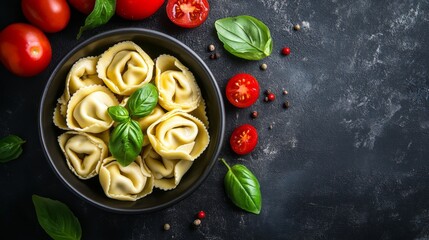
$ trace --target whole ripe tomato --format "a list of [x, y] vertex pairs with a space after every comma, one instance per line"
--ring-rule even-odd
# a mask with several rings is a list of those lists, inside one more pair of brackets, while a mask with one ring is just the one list
[[68, 3], [64, 0], [21, 0], [21, 7], [24, 15], [29, 22], [43, 30], [43, 31], [51, 33], [60, 31], [64, 29], [67, 25], [69, 21], [70, 17], [70, 9]]
[[50, 43], [48, 39], [42, 31], [32, 25], [24, 23], [13, 23], [0, 32], [0, 60], [7, 69], [17, 75], [27, 77], [36, 75], [43, 71], [50, 63], [52, 55], [52, 51]]
[[116, 0], [116, 15], [117, 15], [125, 19], [132, 20], [140, 20], [152, 16], [163, 4], [165, 0]]
[[192, 28], [196, 27], [200, 25], [207, 19], [209, 12], [210, 8], [207, 0], [168, 0], [166, 8], [167, 15], [170, 20], [175, 24], [182, 27], [187, 28]]
[[92, 11], [94, 7], [95, 3], [95, 0], [68, 0], [68, 1], [72, 7], [73, 7], [80, 12], [86, 15], [89, 15]]
[[231, 135], [230, 139], [230, 143], [232, 150], [236, 153], [240, 155], [244, 155], [249, 153], [253, 151], [255, 148], [258, 142], [258, 134], [256, 128], [249, 124], [244, 124], [234, 129], [234, 130]]
[[226, 86], [226, 96], [230, 103], [237, 107], [241, 108], [245, 108], [250, 106], [258, 100], [259, 96], [260, 88], [258, 82], [255, 77], [249, 74], [245, 73], [239, 73], [230, 78]]

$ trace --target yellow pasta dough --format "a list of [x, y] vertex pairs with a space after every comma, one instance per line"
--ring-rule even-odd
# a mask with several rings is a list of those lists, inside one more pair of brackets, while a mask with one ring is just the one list
[[104, 141], [97, 137], [86, 133], [73, 131], [69, 131], [62, 134], [58, 137], [58, 141], [61, 148], [66, 158], [67, 163], [69, 167], [75, 175], [82, 179], [88, 179], [93, 177], [97, 175], [99, 166], [102, 160], [107, 157], [108, 153], [108, 148]]
[[98, 75], [104, 82], [107, 87], [114, 93], [122, 95], [129, 95], [145, 84], [151, 81], [153, 74], [154, 61], [137, 45], [130, 41], [123, 41], [111, 47], [102, 54], [97, 64], [97, 69]]

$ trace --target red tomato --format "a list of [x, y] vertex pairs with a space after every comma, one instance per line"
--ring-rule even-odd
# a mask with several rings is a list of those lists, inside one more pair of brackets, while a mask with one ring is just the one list
[[121, 17], [125, 19], [134, 20], [140, 20], [152, 16], [163, 4], [165, 0], [116, 0], [116, 14]]
[[193, 28], [198, 26], [202, 24], [207, 18], [209, 13], [209, 8], [210, 10], [209, 4], [207, 0], [168, 0], [166, 8], [167, 14], [170, 20], [175, 24], [182, 27], [187, 28]]
[[246, 73], [239, 73], [232, 77], [228, 82], [226, 88], [226, 96], [230, 103], [237, 107], [241, 108], [245, 108], [250, 106], [255, 103], [259, 96], [260, 89], [258, 81], [251, 75]]
[[244, 155], [249, 153], [253, 151], [255, 148], [257, 144], [258, 140], [258, 134], [256, 128], [249, 124], [245, 124], [236, 128], [231, 135], [230, 142], [231, 147], [234, 152], [240, 155]]
[[25, 76], [27, 77], [36, 75], [43, 71], [50, 63], [52, 55], [51, 45], [48, 39], [42, 31], [32, 25], [24, 23], [13, 23], [0, 32], [0, 60], [8, 70], [19, 76]]
[[43, 30], [43, 31], [51, 33], [60, 31], [64, 29], [67, 25], [69, 21], [70, 17], [70, 9], [66, 1], [67, 0], [21, 0], [21, 7], [24, 15], [29, 22]]
[[68, 0], [71, 6], [72, 6], [77, 10], [82, 13], [88, 15], [91, 13], [93, 9], [95, 4], [95, 0]]

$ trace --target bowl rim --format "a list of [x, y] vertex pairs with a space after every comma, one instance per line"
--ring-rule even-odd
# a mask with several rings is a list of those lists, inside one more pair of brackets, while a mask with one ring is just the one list
[[[185, 44], [174, 37], [158, 31], [144, 28], [130, 27], [110, 30], [99, 33], [77, 44], [65, 55], [61, 59], [56, 65], [49, 75], [49, 78], [44, 87], [42, 96], [39, 102], [38, 119], [38, 131], [44, 155], [55, 174], [61, 181], [66, 186], [76, 195], [84, 199], [88, 202], [97, 207], [111, 212], [120, 213], [141, 213], [157, 211], [173, 205], [181, 201], [192, 194], [206, 179], [212, 171], [223, 145], [225, 128], [225, 107], [220, 88], [216, 81], [216, 79], [210, 69], [197, 53]], [[208, 76], [213, 87], [216, 92], [215, 96], [221, 110], [219, 115], [220, 119], [219, 129], [217, 131], [219, 136], [216, 145], [215, 150], [212, 155], [214, 160], [207, 165], [206, 171], [198, 178], [194, 184], [187, 189], [179, 196], [162, 204], [151, 207], [140, 209], [130, 209], [114, 207], [98, 202], [94, 200], [82, 193], [75, 187], [67, 181], [65, 177], [61, 175], [50, 154], [47, 149], [47, 143], [43, 129], [43, 117], [44, 107], [48, 93], [48, 90], [58, 72], [67, 61], [82, 48], [94, 42], [109, 36], [113, 36], [126, 33], [131, 33], [140, 34], [164, 38], [166, 41], [174, 43], [183, 49], [194, 61], [198, 62]]]

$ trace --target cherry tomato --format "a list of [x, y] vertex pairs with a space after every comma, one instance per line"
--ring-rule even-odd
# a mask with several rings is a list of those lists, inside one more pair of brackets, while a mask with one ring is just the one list
[[19, 76], [25, 76], [27, 77], [36, 75], [43, 71], [50, 63], [52, 55], [52, 49], [49, 40], [43, 32], [37, 28], [29, 24], [23, 23], [13, 23], [0, 32], [0, 60], [8, 70]]
[[43, 31], [51, 33], [60, 31], [64, 29], [67, 25], [69, 21], [70, 17], [70, 9], [68, 3], [64, 0], [21, 0], [21, 7], [24, 15], [29, 22], [43, 30]]
[[116, 0], [116, 14], [121, 17], [125, 19], [132, 20], [140, 20], [152, 16], [163, 4], [165, 0]]
[[231, 147], [234, 152], [240, 155], [244, 155], [249, 153], [253, 151], [255, 148], [257, 144], [258, 140], [258, 134], [256, 128], [249, 124], [244, 124], [234, 129], [234, 130], [231, 135], [230, 142]]
[[95, 3], [95, 0], [68, 0], [68, 1], [70, 4], [72, 6], [77, 10], [82, 13], [86, 15], [89, 15], [92, 11], [94, 7]]
[[207, 18], [209, 13], [209, 8], [210, 10], [209, 4], [207, 0], [168, 0], [166, 7], [167, 14], [170, 20], [175, 24], [182, 27], [187, 28], [193, 28], [198, 26], [202, 24]]
[[255, 103], [259, 96], [260, 89], [258, 81], [251, 75], [246, 73], [239, 73], [232, 77], [228, 82], [226, 88], [226, 96], [230, 103], [237, 107], [241, 108], [245, 108], [250, 106]]

